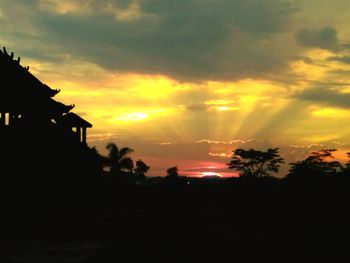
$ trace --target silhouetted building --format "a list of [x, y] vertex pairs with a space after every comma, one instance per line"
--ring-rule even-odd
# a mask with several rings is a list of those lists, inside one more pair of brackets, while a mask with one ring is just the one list
[[58, 124], [62, 125], [61, 126], [70, 130], [74, 130], [77, 136], [78, 140], [82, 142], [82, 143], [86, 143], [86, 132], [87, 128], [91, 128], [92, 124], [88, 122], [79, 116], [74, 113], [71, 113], [71, 112], [64, 115], [57, 120]]
[[[0, 102], [0, 129], [34, 129], [62, 124], [62, 126], [76, 128], [76, 133], [81, 136], [77, 136], [81, 142], [86, 142], [86, 128], [92, 127], [92, 125], [74, 113], [69, 113], [74, 107], [74, 105], [65, 105], [52, 99], [61, 90], [54, 90], [44, 84], [29, 72], [29, 67], [24, 68], [20, 64], [20, 59], [14, 60], [13, 52], [9, 55], [4, 47], [3, 51], [0, 50], [0, 67], [1, 81], [4, 85], [1, 91]], [[81, 128], [82, 130], [82, 138], [81, 135]]]
[[29, 67], [20, 66], [20, 58], [14, 59], [13, 53], [8, 54], [5, 48], [0, 53], [0, 77], [1, 85], [0, 108], [0, 146], [1, 166], [0, 171], [2, 176], [12, 181], [18, 178], [27, 182], [41, 184], [49, 178], [68, 178], [72, 182], [75, 178], [95, 174], [100, 170], [99, 157], [95, 149], [88, 148], [86, 142], [86, 129], [93, 127], [90, 123], [74, 113], [69, 112], [74, 108], [74, 105], [66, 105], [56, 101], [52, 98], [61, 91], [52, 89], [39, 80], [29, 72]]

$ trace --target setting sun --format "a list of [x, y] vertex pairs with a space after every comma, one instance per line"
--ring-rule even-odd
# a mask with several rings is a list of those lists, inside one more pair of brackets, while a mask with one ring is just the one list
[[221, 174], [220, 173], [212, 172], [202, 172], [201, 175], [203, 177], [221, 177]]

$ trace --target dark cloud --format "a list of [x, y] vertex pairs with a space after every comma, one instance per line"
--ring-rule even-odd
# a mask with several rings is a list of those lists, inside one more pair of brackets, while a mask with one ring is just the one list
[[294, 95], [295, 98], [299, 99], [313, 102], [337, 107], [350, 108], [350, 93], [342, 93], [335, 89], [315, 87], [313, 87], [305, 90]]
[[185, 106], [185, 109], [188, 111], [207, 111], [209, 108], [209, 106], [204, 104], [191, 104], [193, 105], [189, 105]]
[[299, 43], [300, 44], [306, 47], [313, 47], [330, 50], [337, 50], [339, 47], [339, 42], [337, 36], [337, 32], [334, 28], [330, 27], [324, 27], [326, 28], [318, 29], [304, 29], [298, 32], [296, 36]]
[[[265, 77], [270, 74], [276, 74], [286, 68], [295, 54], [292, 47], [286, 50], [286, 37], [292, 17], [296, 9], [287, 0], [259, 0], [239, 1], [225, 0], [211, 1], [207, 0], [169, 1], [157, 0], [139, 1], [139, 14], [126, 20], [120, 19], [112, 11], [119, 8], [126, 12], [135, 1], [103, 1], [91, 0], [83, 5], [93, 8], [93, 12], [69, 12], [61, 14], [40, 8], [39, 1], [32, 1], [27, 10], [21, 6], [22, 1], [14, 6], [22, 8], [20, 21], [7, 25], [14, 30], [8, 42], [20, 42], [17, 34], [21, 33], [22, 24], [26, 25], [26, 30], [36, 33], [26, 39], [35, 50], [45, 46], [53, 47], [51, 53], [66, 54], [88, 60], [110, 70], [129, 71], [143, 73], [159, 73], [183, 80], [200, 80], [204, 79], [221, 80], [230, 80], [248, 77]], [[0, 4], [4, 14], [3, 22], [8, 22], [7, 18], [19, 12], [12, 7], [12, 1], [6, 0]], [[26, 52], [34, 56], [34, 52]]]
[[346, 64], [350, 64], [350, 56], [334, 56], [332, 57], [331, 57], [327, 60], [332, 61], [336, 61], [341, 62]]

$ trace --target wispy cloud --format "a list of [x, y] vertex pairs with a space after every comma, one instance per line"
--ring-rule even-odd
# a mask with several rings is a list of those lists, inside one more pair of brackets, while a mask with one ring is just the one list
[[228, 158], [232, 156], [232, 154], [224, 153], [215, 153], [209, 152], [209, 154], [208, 152], [209, 156], [218, 157]]

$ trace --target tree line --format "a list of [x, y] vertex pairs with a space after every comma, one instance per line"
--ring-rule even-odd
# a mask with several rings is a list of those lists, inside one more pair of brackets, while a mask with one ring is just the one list
[[[126, 147], [119, 148], [115, 143], [108, 143], [106, 147], [108, 151], [108, 155], [103, 158], [103, 165], [106, 170], [107, 174], [114, 176], [118, 176], [120, 180], [124, 182], [129, 183], [143, 184], [146, 179], [146, 175], [150, 168], [145, 162], [141, 160], [137, 160], [135, 164], [131, 157], [129, 155], [134, 151], [132, 148]], [[177, 165], [166, 169], [166, 179], [171, 182], [176, 182], [180, 178]]]
[[[229, 169], [232, 169], [238, 171], [241, 177], [259, 178], [270, 175], [278, 172], [281, 166], [285, 161], [278, 153], [279, 148], [270, 148], [265, 151], [256, 150], [252, 149], [246, 150], [240, 148], [233, 151], [232, 157], [229, 163], [227, 163]], [[291, 167], [287, 176], [287, 178], [293, 178], [308, 179], [317, 178], [321, 176], [340, 175], [350, 175], [350, 160], [347, 163], [343, 164], [335, 160], [333, 153], [337, 151], [336, 149], [321, 149], [323, 150], [314, 151], [307, 157], [303, 160], [295, 162], [290, 164]], [[347, 153], [348, 157], [350, 158], [350, 153]]]
[[[281, 166], [286, 161], [279, 155], [279, 148], [268, 148], [267, 150], [245, 149], [239, 148], [234, 150], [231, 159], [227, 164], [228, 168], [237, 171], [241, 178], [262, 178], [279, 172]], [[286, 178], [298, 178], [302, 179], [315, 178], [332, 175], [350, 175], [350, 153], [347, 153], [349, 160], [347, 163], [343, 164], [336, 160], [333, 154], [337, 149], [323, 149], [311, 152], [311, 154], [303, 160], [288, 164], [291, 166]], [[108, 155], [103, 157], [103, 164], [105, 173], [109, 175], [116, 176], [122, 181], [131, 183], [142, 184], [146, 181], [146, 175], [150, 168], [144, 161], [138, 160], [134, 163], [130, 155], [134, 150], [128, 147], [119, 148], [115, 143], [108, 143], [106, 147], [108, 151]], [[177, 182], [180, 178], [178, 166], [174, 166], [167, 169], [165, 179], [170, 182]]]

